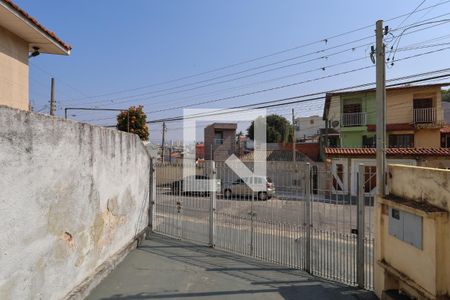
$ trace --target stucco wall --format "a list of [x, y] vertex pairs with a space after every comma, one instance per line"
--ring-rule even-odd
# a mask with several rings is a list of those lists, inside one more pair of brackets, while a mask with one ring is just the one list
[[137, 136], [113, 130], [12, 109], [0, 107], [0, 226], [1, 267], [0, 272], [0, 299], [60, 299], [91, 274], [97, 267], [131, 241], [147, 224], [149, 173], [149, 159], [145, 148]]
[[[419, 202], [426, 201], [441, 209], [432, 212], [418, 209], [403, 205], [398, 205], [400, 209], [422, 217], [423, 222], [422, 233], [422, 249], [416, 248], [389, 235], [388, 230], [389, 216], [387, 210], [392, 204], [381, 198], [377, 198], [375, 213], [376, 240], [375, 245], [375, 288], [377, 295], [381, 296], [382, 291], [391, 288], [401, 288], [415, 297], [422, 292], [427, 294], [423, 297], [433, 299], [450, 295], [450, 224], [448, 220], [448, 215], [450, 211], [450, 170], [400, 165], [389, 165], [389, 177], [388, 182], [390, 194], [401, 198]], [[395, 284], [396, 279], [390, 277], [379, 264], [381, 260], [402, 274], [407, 279]]]
[[1, 27], [0, 28], [0, 105], [7, 105], [7, 106], [24, 110], [29, 110], [28, 91], [28, 43]]

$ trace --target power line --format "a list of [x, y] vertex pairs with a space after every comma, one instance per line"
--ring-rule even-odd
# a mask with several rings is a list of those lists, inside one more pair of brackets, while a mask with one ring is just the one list
[[[231, 68], [241, 65], [246, 64], [267, 58], [303, 48], [317, 44], [327, 43], [331, 40], [340, 37], [353, 33], [366, 29], [370, 28], [374, 25], [369, 25], [361, 27], [355, 29], [338, 34], [323, 38], [318, 40], [282, 50], [258, 57], [232, 64], [217, 68], [202, 72], [181, 77], [174, 79], [146, 85], [134, 88], [121, 90], [97, 95], [84, 97], [85, 98], [73, 99], [74, 100], [89, 99], [96, 98], [118, 94], [126, 92], [139, 90], [147, 88], [166, 84], [180, 81], [196, 77]], [[409, 17], [411, 14], [422, 11], [435, 8], [435, 7], [443, 5], [450, 2], [450, 0], [449, 0], [439, 3], [420, 9], [417, 7], [411, 12], [400, 15], [386, 20], [386, 22], [392, 21], [407, 16]]]
[[[211, 83], [186, 89], [159, 94], [151, 97], [152, 99], [169, 95], [187, 92], [211, 86], [230, 82], [242, 79], [285, 68], [313, 61], [318, 60], [337, 55], [350, 51], [354, 51], [359, 48], [370, 45], [373, 43], [367, 43], [325, 55], [319, 57], [290, 64], [242, 76], [221, 81]], [[105, 106], [113, 104], [124, 103], [134, 101], [134, 99], [128, 100], [122, 100], [149, 95], [160, 92], [168, 91], [213, 80], [237, 74], [246, 72], [253, 69], [257, 69], [260, 67], [254, 67], [256, 68], [247, 69], [240, 72], [231, 73], [197, 82], [182, 85], [169, 88], [132, 95], [121, 98], [121, 101], [103, 100], [89, 103], [90, 105], [108, 102]], [[274, 79], [277, 80], [321, 70], [324, 69], [348, 63], [353, 61], [348, 61], [338, 64], [324, 66], [306, 71], [300, 72]], [[306, 56], [312, 54], [319, 54], [334, 48], [338, 48], [356, 42], [373, 37], [371, 36], [363, 38], [359, 39], [322, 50], [317, 51], [302, 55], [297, 57]], [[420, 29], [404, 34], [407, 35], [430, 28], [428, 27]], [[399, 28], [399, 29], [408, 27], [410, 25]], [[276, 62], [268, 65], [276, 64], [279, 62]], [[267, 64], [261, 67], [268, 66]], [[286, 61], [291, 59], [283, 60]]]
[[[237, 106], [225, 109], [215, 111], [215, 112], [204, 114], [197, 114], [185, 116], [180, 116], [149, 121], [146, 123], [151, 124], [156, 123], [177, 121], [187, 119], [224, 114], [237, 113], [233, 110], [235, 110], [266, 103], [271, 103], [267, 105], [262, 105], [254, 107], [253, 109], [258, 109], [289, 105], [290, 104], [308, 102], [316, 100], [323, 99], [323, 97], [315, 97], [304, 99], [287, 102], [284, 101], [323, 94], [330, 93], [334, 93], [340, 91], [345, 91], [368, 86], [372, 86], [376, 83], [372, 82], [359, 85], [328, 91], [324, 91], [311, 94], [278, 99], [250, 105]], [[409, 84], [445, 78], [450, 77], [450, 73], [446, 74], [414, 80], [410, 80], [410, 81], [387, 85], [387, 87], [392, 87]], [[413, 76], [419, 77], [424, 75], [422, 74], [413, 75], [387, 80], [387, 82], [391, 82], [401, 80], [405, 78], [410, 78]], [[433, 72], [441, 73], [443, 70], [450, 71], [450, 68], [447, 68]], [[274, 103], [276, 102], [284, 102], [282, 103]], [[426, 72], [429, 74], [432, 72]]]

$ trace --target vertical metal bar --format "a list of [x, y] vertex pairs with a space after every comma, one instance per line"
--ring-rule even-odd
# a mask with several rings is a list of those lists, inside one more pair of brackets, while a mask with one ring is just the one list
[[211, 182], [210, 191], [210, 196], [209, 217], [209, 246], [214, 248], [215, 244], [215, 219], [216, 203], [217, 191], [216, 176], [217, 178], [216, 170], [215, 161], [211, 161], [211, 177], [210, 184]]
[[155, 168], [154, 164], [153, 159], [150, 158], [149, 169], [149, 198], [148, 219], [148, 224], [147, 237], [153, 232], [154, 212], [154, 206], [156, 198], [156, 183]]
[[365, 225], [365, 213], [364, 208], [365, 204], [364, 197], [364, 192], [365, 178], [364, 174], [365, 170], [365, 166], [362, 164], [359, 165], [358, 182], [358, 191], [357, 214], [357, 275], [357, 283], [359, 287], [363, 288], [365, 280], [364, 271], [365, 252], [364, 241], [365, 231], [364, 233]]
[[305, 266], [305, 270], [311, 274], [311, 231], [312, 227], [311, 212], [311, 182], [310, 177], [311, 173], [311, 168], [310, 163], [307, 163], [305, 170], [305, 192], [306, 214], [306, 218], [305, 222], [306, 228], [306, 233]]

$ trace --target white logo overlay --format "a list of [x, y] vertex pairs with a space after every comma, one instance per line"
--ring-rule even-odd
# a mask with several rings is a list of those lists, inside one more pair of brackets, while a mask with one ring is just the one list
[[[227, 109], [224, 113], [218, 113], [219, 109], [184, 109], [183, 114], [183, 176], [185, 183], [183, 186], [184, 191], [202, 192], [206, 191], [211, 192], [220, 192], [221, 187], [220, 182], [220, 178], [213, 179], [202, 176], [198, 176], [197, 172], [196, 157], [196, 124], [200, 122], [203, 124], [241, 122], [254, 122], [254, 134], [253, 171], [246, 166], [235, 154], [231, 154], [225, 161], [225, 165], [228, 167], [255, 192], [266, 190], [266, 184], [259, 178], [266, 178], [266, 109], [240, 110]], [[230, 143], [235, 143], [235, 137], [231, 135], [231, 139]], [[214, 165], [214, 161], [206, 161], [207, 164]], [[211, 145], [213, 152], [215, 145]]]

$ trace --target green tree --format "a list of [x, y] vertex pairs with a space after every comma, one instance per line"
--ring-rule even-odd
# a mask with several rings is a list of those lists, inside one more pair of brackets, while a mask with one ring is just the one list
[[450, 89], [446, 89], [448, 90], [442, 90], [442, 101], [450, 102]]
[[[266, 133], [266, 143], [285, 143], [289, 142], [292, 138], [293, 131], [292, 126], [288, 120], [282, 116], [277, 115], [273, 114], [266, 117]], [[247, 131], [247, 135], [250, 139], [254, 140], [254, 122], [253, 120]], [[263, 118], [262, 116], [258, 118]]]
[[138, 106], [139, 107], [131, 106], [127, 111], [123, 111], [117, 115], [117, 124], [116, 126], [118, 130], [124, 131], [137, 134], [140, 138], [140, 139], [145, 141], [148, 140], [149, 134], [149, 130], [147, 124], [146, 125], [147, 118], [142, 105]]

